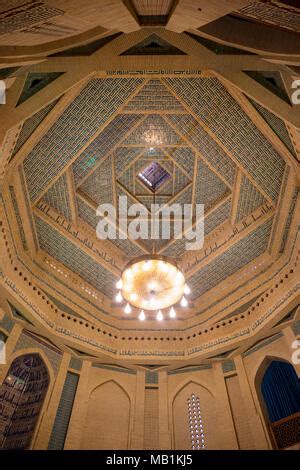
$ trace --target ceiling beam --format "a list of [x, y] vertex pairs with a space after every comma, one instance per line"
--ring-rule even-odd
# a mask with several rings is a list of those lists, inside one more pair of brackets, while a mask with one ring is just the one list
[[298, 171], [298, 166], [293, 156], [287, 148], [272, 129], [247, 98], [238, 90], [234, 87], [228, 85], [228, 82], [224, 82], [221, 77], [221, 81], [231, 95], [238, 103], [255, 125], [262, 133], [275, 149], [287, 163], [293, 167], [295, 171]]
[[[266, 108], [269, 109], [280, 118], [288, 122], [297, 128], [300, 128], [300, 113], [297, 105], [290, 105], [250, 77], [241, 70], [234, 70], [226, 67], [224, 67], [220, 69], [216, 68], [216, 73], [220, 79], [222, 79], [230, 85], [234, 85], [240, 91], [253, 99]], [[258, 70], [247, 67], [243, 70]], [[277, 70], [274, 66], [273, 71]]]
[[261, 225], [272, 217], [273, 217], [275, 211], [274, 208], [267, 204], [259, 208], [247, 217], [233, 227], [228, 227], [226, 235], [222, 234], [219, 240], [214, 239], [210, 246], [205, 246], [200, 250], [187, 253], [181, 263], [181, 266], [187, 277], [191, 276], [196, 272], [203, 268], [207, 264], [217, 257], [246, 236], [254, 231], [257, 227]]
[[[87, 82], [85, 81], [78, 86], [74, 87], [63, 95], [57, 103], [47, 115], [22, 146], [15, 155], [13, 160], [10, 166], [9, 171], [14, 172], [16, 166], [20, 164], [26, 157], [35, 146], [52, 126], [63, 112], [74, 100], [82, 90]], [[35, 111], [37, 112], [44, 107], [40, 107]], [[54, 101], [51, 98], [50, 102]]]
[[[34, 202], [34, 203], [38, 202], [41, 198], [49, 189], [61, 176], [77, 159], [89, 146], [99, 135], [113, 120], [120, 112], [120, 108], [118, 108], [98, 129], [94, 135], [81, 147], [79, 151], [74, 154], [74, 155], [55, 177], [51, 181], [44, 189], [39, 195]], [[94, 172], [97, 167], [103, 163], [103, 159], [99, 159], [101, 160], [88, 172], [80, 183], [80, 185]], [[113, 146], [111, 150], [117, 147], [121, 141], [121, 137], [120, 140]], [[142, 117], [136, 124], [136, 125], [142, 121]]]
[[92, 258], [103, 267], [117, 276], [119, 276], [125, 265], [126, 261], [120, 251], [111, 246], [111, 243], [106, 240], [98, 240], [96, 237], [90, 238], [87, 234], [86, 230], [79, 228], [66, 219], [49, 206], [43, 202], [40, 202], [33, 210], [34, 214], [56, 230], [59, 234], [74, 244]]
[[[96, 212], [98, 207], [96, 203], [89, 198], [86, 194], [82, 193], [82, 191], [78, 190], [77, 191], [77, 196], [86, 204], [92, 209]], [[122, 227], [117, 225], [115, 221], [111, 220], [109, 220], [109, 222], [116, 230], [118, 234], [118, 231], [127, 237], [128, 235], [122, 228]], [[146, 249], [136, 240], [130, 239], [128, 238], [129, 240], [146, 254], [148, 253]], [[110, 244], [113, 248], [115, 246], [112, 241], [108, 240], [106, 240], [106, 241], [110, 247]], [[130, 194], [129, 192], [130, 197], [134, 197]]]
[[69, 197], [69, 202], [71, 211], [71, 215], [72, 223], [76, 226], [78, 222], [78, 217], [76, 200], [75, 185], [74, 176], [71, 168], [69, 167], [66, 172], [66, 179], [67, 189]]
[[[166, 85], [171, 93], [181, 101], [182, 105], [187, 109], [187, 114], [192, 115], [197, 122], [212, 138], [218, 145], [247, 177], [252, 183], [264, 196], [270, 203], [274, 203], [270, 197], [257, 183], [255, 179], [254, 179], [234, 156], [211, 130], [203, 120], [185, 104], [185, 103], [172, 89], [167, 83]], [[190, 146], [194, 148], [198, 157], [202, 159], [205, 163], [205, 164], [209, 166], [213, 172], [217, 174], [222, 181], [229, 187], [229, 184], [224, 178], [222, 174], [217, 171], [202, 155], [197, 148], [193, 146], [193, 144], [189, 142], [189, 139], [181, 134], [182, 138], [188, 142]], [[177, 129], [170, 123], [173, 127], [175, 131]], [[164, 119], [168, 120], [167, 115]]]
[[237, 215], [238, 205], [240, 194], [241, 185], [243, 174], [239, 168], [236, 172], [234, 186], [232, 194], [232, 204], [230, 220], [231, 225], [235, 225]]
[[[225, 202], [229, 200], [231, 198], [231, 194], [227, 194], [225, 197], [216, 202], [216, 204], [207, 211], [204, 215], [204, 224], [205, 222], [205, 218], [212, 213], [217, 209]], [[159, 253], [161, 253], [174, 244], [177, 240], [173, 238], [159, 250]], [[182, 231], [182, 238], [184, 238], [187, 232], [191, 230], [191, 229], [195, 229], [197, 223], [199, 223], [199, 220], [193, 222], [192, 227]], [[172, 202], [170, 200], [168, 203], [170, 205], [173, 202], [176, 202], [177, 197], [189, 187], [192, 183], [189, 183], [186, 187], [182, 189], [180, 193], [179, 193], [174, 197], [172, 198]], [[189, 254], [185, 253], [185, 256]]]
[[[143, 117], [141, 113], [140, 118], [130, 129], [120, 136], [118, 141], [110, 148], [110, 151], [105, 158], [99, 160], [88, 172], [80, 181], [80, 186], [93, 174], [108, 156], [113, 154], [114, 150], [118, 147], [123, 145], [122, 144], [131, 133], [145, 121], [146, 117]], [[122, 114], [122, 109], [132, 98], [132, 97], [136, 95], [144, 85], [143, 82], [130, 97], [126, 100], [124, 102], [121, 108], [118, 108], [111, 118], [101, 127], [101, 132], [97, 131], [97, 133], [90, 139], [89, 144], [107, 127], [107, 124], [111, 122], [118, 114]], [[76, 160], [78, 157], [82, 153], [82, 149], [77, 153]]]
[[[181, 138], [185, 143], [187, 145], [191, 148], [192, 148], [195, 153], [196, 157], [197, 157], [201, 160], [210, 168], [212, 172], [218, 175], [218, 176], [224, 183], [228, 188], [229, 184], [226, 180], [225, 180], [223, 175], [216, 170], [203, 156], [199, 151], [192, 143], [189, 139], [189, 136], [194, 127], [190, 129], [189, 134], [185, 135], [181, 133], [173, 123], [166, 118], [166, 120], [170, 126]], [[196, 124], [199, 124], [198, 120]], [[187, 113], [188, 115], [188, 110]]]
[[[104, 46], [104, 47], [87, 57], [81, 57], [61, 58], [58, 57], [50, 58], [43, 64], [48, 65], [52, 62], [55, 66], [55, 72], [64, 71], [65, 73], [52, 82], [45, 88], [36, 93], [16, 108], [12, 107], [1, 107], [0, 112], [0, 141], [1, 143], [8, 129], [23, 120], [27, 118], [69, 90], [75, 85], [95, 74], [97, 70], [103, 70], [110, 69], [109, 65], [112, 56], [118, 57], [118, 55], [138, 42], [146, 38], [150, 33], [144, 30], [140, 30], [126, 36], [125, 40], [120, 36]], [[37, 72], [49, 72], [49, 69], [37, 69], [33, 66], [26, 71], [32, 73]], [[63, 63], [64, 69], [59, 70], [59, 63]], [[103, 64], [106, 59], [106, 67], [103, 68]]]
[[283, 182], [278, 200], [278, 205], [272, 229], [269, 246], [269, 251], [270, 255], [276, 259], [280, 253], [281, 244], [283, 233], [285, 229], [287, 219], [294, 191], [296, 187], [296, 181], [295, 174], [287, 165], [285, 172], [285, 174], [283, 178]]
[[297, 160], [300, 162], [300, 129], [297, 129], [289, 124], [290, 123], [286, 123], [287, 130], [288, 130], [291, 141], [293, 145]]

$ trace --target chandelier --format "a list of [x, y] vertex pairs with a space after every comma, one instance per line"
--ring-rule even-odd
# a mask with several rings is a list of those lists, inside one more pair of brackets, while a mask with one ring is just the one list
[[152, 254], [137, 258], [130, 262], [126, 267], [116, 285], [118, 292], [116, 296], [116, 302], [125, 304], [124, 311], [128, 315], [136, 308], [139, 312], [138, 318], [142, 321], [146, 319], [146, 311], [152, 312], [156, 311], [156, 318], [159, 322], [164, 319], [164, 311], [167, 311], [170, 318], [176, 318], [176, 312], [174, 306], [179, 303], [183, 307], [188, 307], [188, 302], [185, 296], [190, 293], [190, 289], [187, 285], [183, 274], [174, 261], [166, 257], [154, 255]]
[[150, 147], [154, 147], [158, 145], [162, 145], [163, 144], [165, 140], [165, 136], [164, 131], [160, 128], [151, 124], [148, 130], [144, 132], [144, 139], [145, 143], [149, 145]]

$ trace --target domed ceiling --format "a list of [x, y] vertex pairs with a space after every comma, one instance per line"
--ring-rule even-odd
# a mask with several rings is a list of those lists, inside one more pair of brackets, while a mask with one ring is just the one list
[[[44, 42], [46, 53], [38, 49], [31, 35], [43, 33], [37, 25], [28, 26], [28, 57], [9, 59], [1, 73], [9, 88], [8, 101], [13, 113], [2, 119], [2, 134], [6, 136], [2, 151], [2, 179], [1, 220], [7, 235], [3, 242], [10, 251], [3, 258], [3, 282], [16, 292], [23, 292], [17, 307], [29, 322], [54, 340], [67, 341], [72, 349], [91, 356], [120, 354], [121, 349], [131, 350], [130, 341], [135, 341], [134, 348], [151, 356], [158, 351], [173, 358], [206, 353], [198, 336], [211, 331], [213, 347], [226, 356], [239, 347], [247, 348], [256, 341], [257, 328], [247, 314], [295, 258], [298, 202], [299, 114], [291, 103], [285, 77], [293, 74], [280, 55], [276, 64], [260, 50], [244, 44], [230, 44], [201, 33], [201, 27], [217, 25], [218, 17], [197, 17], [198, 27], [191, 23], [184, 33], [176, 29], [183, 2], [134, 2], [112, 2], [125, 13], [115, 28], [110, 28], [108, 10], [103, 9], [103, 30], [93, 42], [89, 36], [62, 45], [54, 38]], [[141, 203], [150, 211], [154, 196], [146, 178], [155, 170], [155, 203], [205, 204], [205, 240], [202, 249], [186, 252], [185, 239], [129, 239], [99, 240], [96, 235], [98, 205], [110, 203], [118, 207], [119, 196], [127, 196], [128, 204]], [[115, 301], [116, 283], [127, 263], [136, 257], [151, 254], [153, 250], [176, 261], [184, 273], [191, 290], [189, 307], [185, 309], [179, 307], [177, 319], [158, 325], [152, 317], [141, 326], [136, 318], [125, 318], [122, 309]], [[296, 16], [295, 6], [280, 6], [275, 2], [240, 2], [234, 12], [224, 11], [222, 17], [232, 22], [247, 17], [263, 28], [273, 21], [262, 18], [275, 3], [273, 12], [279, 28], [286, 29], [283, 18], [275, 12], [283, 7]], [[69, 2], [49, 1], [48, 6], [27, 2], [32, 15], [52, 15], [48, 28], [66, 28], [67, 13], [59, 13], [61, 7], [74, 9], [73, 23], [68, 25], [68, 38], [76, 26], [76, 7]], [[0, 45], [18, 45], [26, 31], [7, 30]], [[273, 325], [283, 318], [297, 297], [297, 288], [289, 297], [289, 305], [272, 316]], [[95, 2], [90, 2], [85, 24], [91, 25]], [[269, 317], [258, 309], [262, 328]], [[45, 313], [35, 316], [34, 307], [43, 312], [42, 301], [46, 302]], [[156, 142], [148, 138], [153, 128], [159, 137]], [[14, 8], [20, 20], [22, 7], [16, 2]], [[229, 319], [239, 320], [237, 333]], [[105, 335], [100, 341], [93, 337], [97, 332]], [[22, 288], [19, 278], [29, 284]], [[166, 341], [157, 343], [161, 335]], [[31, 295], [37, 295], [37, 305]]]

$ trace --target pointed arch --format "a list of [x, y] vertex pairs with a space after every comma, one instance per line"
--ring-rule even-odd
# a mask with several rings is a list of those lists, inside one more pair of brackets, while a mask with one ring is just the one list
[[50, 383], [50, 377], [49, 370], [40, 352], [27, 352], [16, 355], [12, 360], [4, 380], [0, 388], [0, 448], [5, 449], [29, 449], [33, 440], [34, 436], [49, 387]]
[[218, 434], [217, 429], [215, 398], [211, 391], [197, 380], [189, 379], [180, 384], [174, 394], [172, 401], [172, 440], [174, 449], [192, 449], [196, 442], [193, 444], [191, 429], [190, 424], [189, 401], [193, 395], [197, 398], [197, 403], [201, 411], [197, 416], [197, 421], [194, 425], [199, 423], [203, 424], [203, 433], [205, 433], [205, 448], [212, 449], [218, 448], [217, 438]]
[[128, 449], [131, 411], [131, 402], [129, 394], [119, 382], [112, 379], [104, 382], [96, 386], [89, 395], [87, 411], [81, 448], [90, 450], [109, 449]]
[[272, 444], [276, 448], [286, 448], [300, 442], [300, 431], [299, 427], [300, 417], [300, 381], [293, 365], [287, 360], [280, 357], [272, 356], [265, 356], [257, 370], [254, 381], [256, 391], [261, 408], [262, 413], [268, 430]]

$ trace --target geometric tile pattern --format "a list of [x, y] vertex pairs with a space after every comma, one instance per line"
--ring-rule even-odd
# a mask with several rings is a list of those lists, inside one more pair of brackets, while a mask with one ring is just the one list
[[137, 112], [138, 111], [144, 112], [145, 111], [169, 111], [183, 111], [184, 109], [182, 105], [165, 87], [160, 80], [156, 79], [151, 79], [141, 90], [124, 108], [124, 110]]
[[93, 168], [96, 164], [110, 152], [113, 146], [118, 145], [124, 134], [130, 130], [133, 125], [141, 119], [141, 115], [131, 114], [133, 115], [123, 115], [121, 114], [114, 118], [111, 123], [106, 126], [106, 127], [81, 154], [76, 160], [73, 165], [74, 176], [76, 185], [78, 186], [82, 180]]
[[266, 201], [264, 197], [256, 188], [247, 177], [243, 175], [241, 184], [240, 189], [237, 212], [236, 221], [238, 222], [242, 219], [250, 214], [256, 209], [265, 203]]
[[64, 173], [50, 188], [47, 192], [43, 197], [43, 201], [56, 210], [60, 214], [64, 216], [68, 220], [72, 220], [72, 215], [69, 200], [69, 195], [67, 183], [67, 179]]
[[135, 165], [131, 166], [124, 172], [121, 175], [118, 179], [118, 182], [131, 193], [134, 194], [135, 192]]
[[[204, 224], [204, 235], [206, 236], [216, 228], [226, 221], [227, 221], [230, 215], [231, 211], [231, 200], [229, 200], [224, 202], [217, 208], [215, 210], [205, 217]], [[163, 255], [178, 258], [183, 256], [185, 252], [186, 239], [177, 240], [168, 247], [161, 252]]]
[[[78, 215], [80, 218], [95, 230], [97, 225], [99, 221], [99, 218], [94, 210], [78, 197], [77, 199]], [[109, 241], [119, 248], [124, 253], [128, 256], [132, 257], [136, 256], [140, 256], [144, 254], [143, 250], [129, 240], [130, 239], [122, 240], [117, 238], [116, 240], [111, 240]]]
[[[9, 4], [9, 8], [11, 8], [10, 13], [2, 19], [0, 27], [0, 34], [5, 34], [27, 28], [43, 22], [49, 21], [54, 18], [59, 16], [64, 15], [64, 11], [46, 4], [43, 2], [24, 2], [15, 0]], [[8, 6], [6, 4], [6, 7], [4, 11], [7, 11]], [[23, 7], [18, 9], [15, 7], [19, 7]]]
[[226, 360], [222, 362], [222, 369], [224, 373], [230, 372], [236, 370], [236, 366], [235, 365], [234, 360]]
[[70, 160], [107, 120], [140, 83], [140, 79], [130, 78], [116, 78], [113, 82], [109, 79], [93, 79], [88, 83], [84, 89], [74, 100], [46, 133], [25, 159], [24, 164], [24, 169], [28, 185], [31, 200], [35, 200], [43, 189], [50, 183], [53, 177], [67, 165]]
[[183, 115], [168, 115], [166, 119], [176, 126], [177, 130], [186, 136], [189, 141], [217, 172], [223, 176], [230, 186], [233, 186], [235, 174], [236, 165], [227, 155], [219, 145], [215, 141], [197, 122], [192, 116], [187, 114]]
[[[66, 108], [25, 159], [23, 166], [32, 203], [41, 199], [71, 222], [71, 213], [68, 177], [74, 178], [75, 188], [74, 192], [77, 215], [90, 236], [100, 220], [94, 208], [103, 203], [115, 203], [115, 197], [127, 196], [128, 205], [140, 202], [150, 210], [154, 200], [153, 189], [155, 185], [155, 203], [160, 204], [172, 203], [183, 204], [200, 203], [205, 205], [204, 233], [208, 235], [230, 219], [232, 208], [232, 198], [230, 193], [234, 191], [238, 164], [243, 166], [236, 220], [240, 221], [264, 203], [265, 199], [260, 190], [274, 200], [278, 197], [285, 165], [283, 160], [217, 78], [204, 78], [199, 72], [198, 76], [166, 78], [147, 78], [137, 74], [131, 78], [118, 75], [91, 79], [71, 104]], [[112, 296], [115, 289], [115, 276], [79, 247], [37, 216], [36, 225], [40, 248], [63, 264], [108, 297]], [[258, 256], [266, 249], [270, 228], [269, 220], [192, 276], [193, 296], [200, 295], [219, 283]], [[186, 239], [171, 241], [167, 239], [151, 240], [117, 240], [107, 241], [121, 250], [128, 259], [151, 252], [154, 246], [159, 253], [179, 259], [185, 255]], [[288, 147], [287, 130], [282, 122], [272, 115], [272, 126]], [[28, 136], [48, 111], [47, 106], [28, 121]], [[150, 54], [155, 45], [147, 41], [143, 46]], [[151, 189], [138, 174], [143, 174], [152, 184]], [[19, 139], [26, 141], [25, 123]], [[152, 132], [157, 132], [158, 138], [153, 137]], [[67, 176], [66, 169], [74, 174]], [[206, 131], [201, 123], [210, 129]]]
[[191, 180], [190, 179], [185, 173], [183, 173], [181, 169], [175, 166], [174, 169], [174, 180], [175, 194], [182, 190], [186, 185], [190, 183]]
[[229, 190], [222, 180], [213, 172], [211, 170], [205, 163], [198, 159], [197, 166], [197, 172], [195, 194], [195, 203], [200, 204], [204, 204], [206, 211], [218, 200], [224, 197]]
[[251, 120], [217, 78], [191, 78], [187, 79], [167, 78], [167, 82], [174, 90], [206, 124], [227, 149], [245, 168], [270, 197], [275, 201], [278, 197], [285, 164], [281, 157], [263, 135], [256, 127]]
[[[150, 114], [145, 120], [124, 142], [123, 145], [129, 145], [133, 144], [137, 145], [148, 146], [145, 139], [145, 132], [148, 131], [153, 125], [155, 129], [159, 129], [164, 135], [164, 144], [168, 145], [172, 145], [176, 144], [180, 142], [180, 137], [171, 129], [160, 115], [156, 114]], [[127, 116], [127, 118], [131, 115]]]
[[241, 8], [238, 12], [240, 15], [258, 20], [295, 31], [300, 31], [299, 16], [298, 11], [287, 10], [286, 5], [292, 4], [288, 2], [282, 2], [277, 5], [275, 1], [272, 1], [272, 4], [265, 3], [257, 1], [254, 1], [249, 4]]
[[82, 362], [81, 360], [74, 357], [71, 357], [69, 365], [69, 368], [79, 371], [81, 370], [82, 366]]
[[244, 266], [255, 259], [266, 250], [271, 229], [272, 223], [272, 219], [269, 219], [241, 240], [217, 257], [194, 274], [187, 280], [192, 291], [192, 298], [195, 299], [217, 285], [230, 276], [240, 270]]
[[4, 329], [10, 334], [13, 328], [15, 323], [8, 314], [3, 315], [5, 316], [0, 321], [0, 327]]
[[113, 203], [113, 187], [112, 183], [113, 179], [112, 174], [112, 158], [108, 156], [104, 161], [83, 183], [80, 187], [80, 190], [86, 194], [98, 205], [105, 203]]
[[57, 99], [39, 111], [29, 118], [24, 122], [19, 136], [13, 151], [13, 157], [17, 152], [24, 144], [47, 115], [51, 110], [56, 105], [59, 100]]
[[77, 197], [76, 200], [77, 207], [78, 211], [78, 215], [80, 219], [81, 219], [89, 225], [95, 230], [99, 220], [99, 218], [96, 214], [96, 211], [93, 209], [87, 204], [79, 197]]
[[172, 157], [173, 161], [174, 159], [178, 165], [187, 172], [191, 179], [192, 179], [194, 172], [194, 164], [195, 154], [191, 148], [187, 147], [173, 147], [175, 148], [170, 148], [166, 149], [166, 154]]
[[283, 120], [267, 109], [258, 103], [253, 100], [248, 98], [251, 103], [256, 109], [259, 113], [264, 119], [274, 132], [285, 145], [292, 154], [293, 156], [297, 158], [294, 147], [291, 140], [287, 129], [285, 124]]
[[142, 152], [143, 148], [143, 147], [130, 148], [128, 147], [120, 147], [115, 150], [114, 154], [115, 168], [116, 176], [119, 176], [132, 161]]
[[48, 445], [48, 450], [63, 450], [68, 429], [70, 419], [77, 389], [79, 379], [79, 375], [68, 371], [66, 377], [56, 414], [53, 426]]
[[43, 250], [55, 259], [80, 276], [84, 280], [103, 293], [109, 296], [113, 295], [116, 278], [112, 273], [103, 267], [92, 258], [46, 223], [41, 219], [36, 216], [36, 226], [40, 247]]

